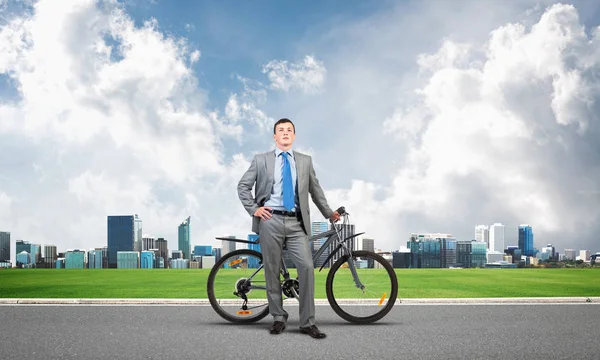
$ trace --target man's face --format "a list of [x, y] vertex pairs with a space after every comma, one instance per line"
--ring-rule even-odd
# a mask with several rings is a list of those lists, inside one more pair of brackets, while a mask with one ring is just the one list
[[295, 139], [294, 126], [290, 123], [283, 123], [276, 126], [275, 131], [274, 137], [276, 144], [280, 147], [291, 147]]

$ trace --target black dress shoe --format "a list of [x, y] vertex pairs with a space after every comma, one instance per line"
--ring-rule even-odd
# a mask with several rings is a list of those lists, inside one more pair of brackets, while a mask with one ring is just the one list
[[313, 325], [309, 327], [302, 327], [300, 328], [301, 332], [307, 334], [313, 338], [318, 339], [322, 339], [326, 337], [326, 334], [319, 331], [319, 329], [314, 325]]
[[279, 321], [275, 321], [271, 327], [270, 330], [270, 334], [281, 334], [285, 328], [286, 327], [284, 322]]

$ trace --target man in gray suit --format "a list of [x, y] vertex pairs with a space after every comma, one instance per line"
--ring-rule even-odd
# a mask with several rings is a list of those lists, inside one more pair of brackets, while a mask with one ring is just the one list
[[[338, 213], [330, 208], [315, 173], [311, 157], [292, 150], [292, 146], [295, 139], [295, 126], [290, 120], [285, 118], [275, 122], [274, 129], [275, 150], [255, 155], [249, 168], [238, 183], [238, 195], [245, 209], [253, 218], [252, 230], [260, 235], [260, 242], [264, 266], [269, 310], [275, 320], [270, 329], [270, 334], [281, 334], [285, 328], [288, 315], [283, 308], [281, 288], [279, 278], [282, 259], [282, 249], [285, 244], [297, 268], [299, 284], [299, 304], [300, 330], [314, 338], [320, 339], [326, 336], [315, 326], [314, 283], [314, 266], [308, 240], [311, 231], [310, 210], [308, 199], [309, 192], [313, 201], [323, 216], [333, 222], [339, 221], [340, 217]], [[251, 192], [255, 186], [255, 197]]]

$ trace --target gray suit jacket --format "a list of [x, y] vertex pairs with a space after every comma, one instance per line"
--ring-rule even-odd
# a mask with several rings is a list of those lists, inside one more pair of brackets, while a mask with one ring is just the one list
[[[259, 234], [259, 228], [260, 218], [253, 216], [257, 209], [265, 204], [271, 195], [274, 182], [274, 178], [275, 150], [264, 153], [255, 155], [249, 168], [242, 177], [238, 184], [238, 195], [245, 209], [253, 218], [252, 231]], [[308, 194], [310, 193], [312, 200], [325, 218], [328, 218], [334, 213], [328, 205], [323, 191], [316, 176], [312, 162], [312, 158], [307, 155], [294, 151], [294, 158], [296, 163], [297, 179], [297, 189], [304, 227], [309, 237], [311, 233], [310, 209], [308, 201]], [[255, 197], [252, 193], [252, 189], [255, 185]]]

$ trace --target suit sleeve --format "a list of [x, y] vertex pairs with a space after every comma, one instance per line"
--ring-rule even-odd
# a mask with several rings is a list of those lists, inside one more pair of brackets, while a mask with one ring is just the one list
[[242, 204], [248, 213], [253, 216], [259, 206], [257, 205], [255, 200], [252, 194], [252, 189], [256, 183], [257, 177], [257, 161], [255, 156], [252, 161], [250, 166], [244, 174], [238, 183], [238, 196]]
[[309, 157], [309, 192], [311, 196], [313, 202], [317, 207], [321, 213], [325, 218], [329, 218], [333, 213], [327, 202], [324, 192], [320, 184], [315, 172], [312, 161], [312, 157]]

